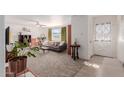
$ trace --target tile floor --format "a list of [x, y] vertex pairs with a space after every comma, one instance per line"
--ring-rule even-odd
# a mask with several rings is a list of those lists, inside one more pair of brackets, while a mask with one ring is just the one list
[[60, 53], [53, 52], [49, 51], [50, 52], [46, 51], [46, 53], [42, 53], [42, 51], [39, 52], [41, 53], [38, 53], [36, 58], [28, 58], [28, 66], [30, 70], [32, 70], [33, 73], [40, 77], [119, 77], [124, 76], [124, 67], [122, 65], [117, 59], [104, 57], [96, 56], [92, 57], [90, 61], [86, 62], [88, 61], [81, 60], [73, 61], [70, 56], [65, 53], [66, 52]]
[[86, 76], [86, 77], [88, 76], [93, 77], [97, 77], [95, 76], [100, 77], [123, 77], [124, 75], [124, 68], [121, 62], [120, 63], [117, 59], [113, 58], [102, 57], [98, 56], [94, 56], [89, 62], [84, 62], [85, 66], [80, 69], [80, 71], [74, 76]]

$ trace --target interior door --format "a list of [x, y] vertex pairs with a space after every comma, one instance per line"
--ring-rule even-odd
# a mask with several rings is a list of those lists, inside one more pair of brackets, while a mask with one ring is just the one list
[[107, 16], [98, 16], [93, 19], [93, 27], [94, 29], [93, 34], [94, 32], [93, 37], [93, 50], [94, 54], [103, 56], [112, 57], [117, 57], [117, 53], [116, 49], [117, 51], [118, 33], [118, 21], [117, 16], [111, 15], [113, 16], [111, 16], [105, 15]]

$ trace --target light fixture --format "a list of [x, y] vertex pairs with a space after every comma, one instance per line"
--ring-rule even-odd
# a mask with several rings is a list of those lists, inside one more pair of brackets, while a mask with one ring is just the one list
[[36, 21], [36, 26], [39, 27], [46, 27], [46, 25], [40, 24], [39, 21]]
[[26, 32], [30, 32], [30, 29], [29, 29], [25, 27], [23, 27], [22, 30]]

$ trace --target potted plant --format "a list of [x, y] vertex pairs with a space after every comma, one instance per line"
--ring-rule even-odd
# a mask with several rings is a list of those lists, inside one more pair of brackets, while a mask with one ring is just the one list
[[26, 39], [25, 39], [23, 43], [21, 42], [16, 41], [14, 44], [14, 46], [11, 52], [11, 54], [14, 56], [9, 60], [10, 72], [14, 72], [16, 74], [20, 73], [26, 69], [27, 67], [27, 57], [36, 57], [35, 53], [40, 50], [38, 49], [40, 48], [34, 48], [36, 47], [32, 48], [29, 48], [29, 44]]

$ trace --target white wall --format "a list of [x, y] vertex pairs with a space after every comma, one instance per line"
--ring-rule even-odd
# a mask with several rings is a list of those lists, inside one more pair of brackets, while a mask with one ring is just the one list
[[117, 47], [118, 51], [118, 59], [122, 62], [124, 63], [124, 16], [120, 17], [120, 27], [119, 31], [118, 44], [118, 49]]
[[4, 26], [4, 16], [2, 15], [0, 15], [0, 77], [5, 76], [5, 66], [4, 68], [5, 60], [5, 32], [4, 29], [5, 31]]
[[77, 43], [80, 44], [81, 47], [79, 49], [79, 57], [83, 59], [89, 59], [88, 56], [88, 16], [82, 15], [79, 16], [79, 15], [75, 16], [72, 16], [71, 20], [72, 28], [72, 43], [74, 43], [74, 40], [77, 39]]
[[94, 56], [93, 47], [93, 16], [89, 15], [88, 18], [88, 59], [90, 59], [93, 54]]
[[[36, 38], [40, 36], [41, 34], [45, 34], [45, 35], [48, 40], [48, 28], [32, 27], [30, 26], [19, 25], [13, 24], [9, 24], [5, 23], [5, 27], [10, 26], [10, 33], [11, 31], [10, 36], [10, 42], [13, 43], [16, 41], [18, 41], [18, 38], [19, 32], [22, 32], [22, 34], [26, 35], [30, 35], [33, 37], [31, 38]], [[25, 27], [28, 29], [30, 29], [30, 32], [23, 31], [22, 28]]]

